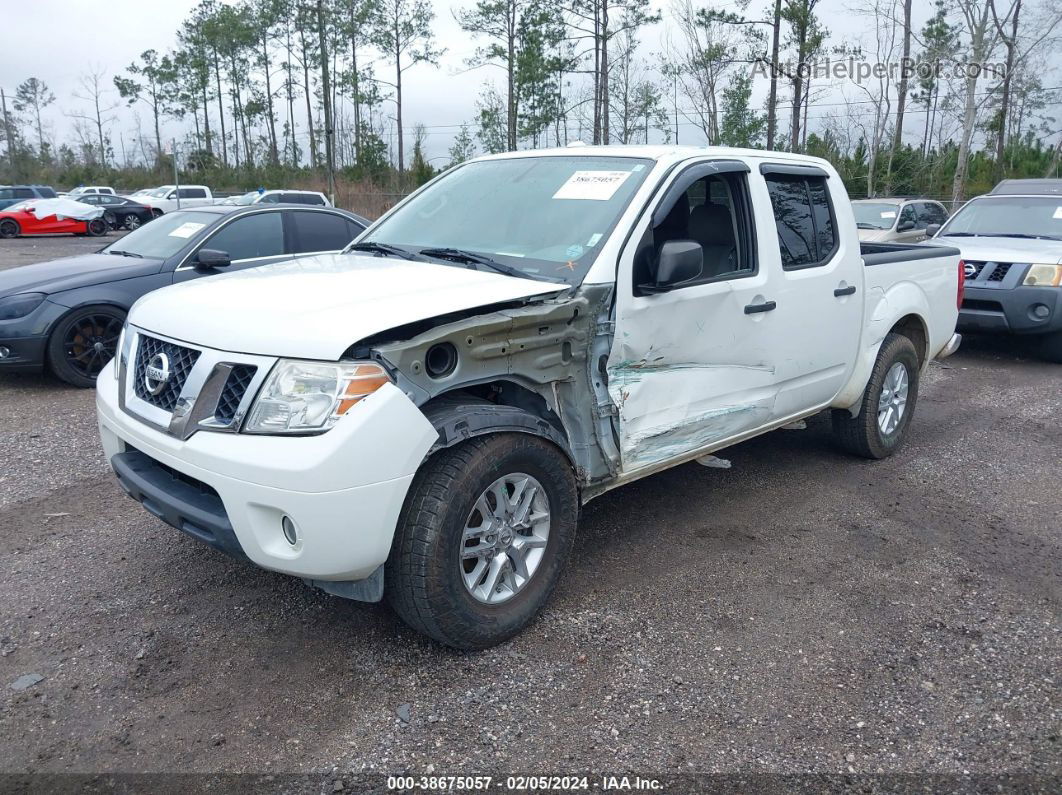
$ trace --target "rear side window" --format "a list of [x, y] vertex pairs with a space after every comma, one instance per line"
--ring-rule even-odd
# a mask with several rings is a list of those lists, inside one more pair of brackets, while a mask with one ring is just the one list
[[181, 188], [179, 191], [179, 197], [183, 199], [191, 199], [206, 198], [206, 193], [204, 189], [200, 188]]
[[241, 217], [222, 227], [218, 233], [204, 242], [202, 247], [227, 252], [232, 261], [281, 255], [285, 253], [282, 214], [275, 211]]
[[345, 217], [328, 212], [295, 211], [290, 214], [294, 227], [294, 244], [293, 253], [304, 253], [339, 250], [345, 247], [353, 238], [348, 221]]
[[828, 194], [825, 177], [768, 173], [765, 177], [773, 208], [782, 263], [785, 269], [795, 269], [825, 264], [832, 255], [837, 246], [836, 224]]
[[53, 188], [47, 187], [42, 187], [37, 190], [40, 197], [45, 198], [57, 198], [57, 195]]
[[280, 199], [280, 194], [265, 194], [261, 198], [257, 203], [279, 203]]
[[310, 193], [286, 193], [282, 195], [282, 202], [323, 206], [324, 202], [320, 196]]
[[14, 198], [18, 199], [35, 198], [35, 194], [33, 190], [28, 188], [15, 188], [13, 192], [14, 194]]
[[934, 203], [926, 203], [920, 204], [920, 210], [919, 214], [924, 222], [920, 225], [924, 228], [928, 224], [942, 224], [947, 220], [947, 216], [946, 212], [942, 206]]

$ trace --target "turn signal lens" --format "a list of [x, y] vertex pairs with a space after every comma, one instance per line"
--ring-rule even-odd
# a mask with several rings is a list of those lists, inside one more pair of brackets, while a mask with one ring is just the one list
[[1062, 286], [1062, 265], [1038, 264], [1033, 264], [1030, 267], [1023, 281], [1023, 285], [1028, 286], [1042, 286], [1057, 287]]
[[386, 384], [391, 380], [381, 366], [374, 364], [358, 364], [351, 376], [341, 396], [335, 412], [337, 416], [342, 416], [354, 405]]

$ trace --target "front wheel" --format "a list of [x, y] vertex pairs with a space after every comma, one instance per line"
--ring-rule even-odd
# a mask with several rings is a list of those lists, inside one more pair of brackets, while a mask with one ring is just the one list
[[890, 456], [900, 447], [915, 409], [919, 384], [919, 362], [917, 353], [911, 340], [906, 336], [890, 333], [883, 342], [863, 396], [858, 416], [852, 417], [848, 410], [833, 410], [832, 415], [833, 432], [840, 446], [852, 454], [871, 459], [880, 459]]
[[0, 238], [8, 239], [17, 237], [20, 233], [20, 228], [17, 222], [11, 219], [5, 219], [0, 222]]
[[555, 445], [539, 437], [518, 433], [502, 433], [465, 441], [430, 458], [414, 479], [400, 518], [385, 575], [388, 602], [410, 626], [446, 645], [463, 650], [483, 649], [501, 643], [525, 628], [543, 607], [556, 585], [573, 545], [578, 508], [576, 483], [570, 462]]
[[118, 341], [126, 315], [119, 309], [107, 306], [90, 306], [76, 310], [60, 320], [49, 339], [47, 351], [50, 369], [60, 379], [72, 385], [86, 388], [94, 386], [98, 375], [105, 365], [116, 355]]

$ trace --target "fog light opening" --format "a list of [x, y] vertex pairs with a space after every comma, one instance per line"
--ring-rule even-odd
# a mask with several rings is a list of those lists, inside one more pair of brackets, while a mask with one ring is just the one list
[[293, 521], [287, 516], [282, 517], [282, 530], [285, 538], [291, 546], [296, 546], [298, 542], [298, 533]]
[[1050, 308], [1043, 304], [1036, 304], [1032, 306], [1032, 314], [1035, 319], [1046, 319], [1050, 314]]

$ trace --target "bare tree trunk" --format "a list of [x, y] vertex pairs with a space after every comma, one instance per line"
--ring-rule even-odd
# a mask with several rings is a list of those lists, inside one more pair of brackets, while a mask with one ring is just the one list
[[602, 4], [601, 47], [601, 73], [600, 88], [602, 109], [601, 130], [601, 143], [606, 145], [610, 143], [610, 113], [609, 90], [609, 67], [608, 52], [609, 30], [608, 4], [607, 0], [603, 0]]
[[228, 160], [225, 120], [223, 104], [223, 94], [221, 84], [221, 73], [219, 59], [217, 49], [213, 49], [217, 94], [217, 100], [221, 130], [221, 136], [223, 160], [223, 165], [228, 168]]
[[401, 49], [396, 46], [395, 54], [396, 74], [396, 92], [397, 110], [396, 114], [397, 138], [398, 170], [400, 174], [404, 172], [404, 147], [403, 122], [402, 80], [401, 57]]
[[903, 58], [901, 72], [897, 92], [897, 107], [895, 128], [886, 173], [886, 192], [891, 192], [891, 180], [893, 163], [902, 145], [902, 141], [905, 107], [908, 90], [907, 64], [910, 58], [912, 32], [911, 27], [912, 0], [904, 0], [903, 45]]
[[268, 39], [266, 31], [263, 31], [262, 38], [263, 69], [265, 77], [265, 84], [267, 101], [268, 127], [270, 146], [270, 161], [275, 165], [279, 164], [279, 160], [273, 100], [273, 95], [271, 87], [270, 64], [268, 49]]
[[517, 108], [515, 79], [516, 59], [517, 14], [514, 0], [508, 0], [507, 35], [508, 58], [507, 63], [507, 143], [509, 151], [515, 151], [517, 147]]
[[772, 31], [771, 74], [767, 113], [767, 135], [766, 146], [768, 150], [774, 149], [777, 125], [777, 89], [778, 77], [777, 64], [780, 50], [781, 0], [775, 0], [775, 4]]
[[[1006, 71], [1003, 79], [998, 120], [999, 130], [996, 142], [994, 171], [997, 183], [1004, 176], [1004, 163], [1008, 116], [1011, 90], [1012, 72], [1014, 67], [1021, 0], [1015, 0], [1011, 28], [1010, 37], [1004, 37], [1007, 52]], [[1000, 21], [996, 19], [996, 24], [1001, 35]], [[995, 15], [994, 2], [993, 4], [993, 15]]]
[[329, 190], [329, 199], [334, 201], [334, 168], [335, 164], [333, 142], [333, 111], [329, 71], [328, 54], [326, 46], [324, 15], [322, 0], [317, 0], [317, 14], [322, 80], [322, 95], [324, 110], [326, 165]]

